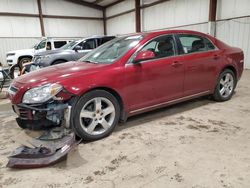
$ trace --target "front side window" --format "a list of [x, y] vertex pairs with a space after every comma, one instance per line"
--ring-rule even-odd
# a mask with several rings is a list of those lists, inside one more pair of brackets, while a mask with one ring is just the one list
[[173, 37], [168, 35], [169, 36], [161, 36], [156, 38], [152, 40], [144, 46], [141, 50], [142, 51], [150, 51], [154, 52], [155, 56], [155, 58], [160, 58], [174, 56], [175, 54], [175, 43]]
[[188, 54], [198, 52], [208, 51], [211, 50], [215, 49], [215, 46], [207, 39], [199, 36], [193, 35], [183, 34], [179, 34], [181, 35], [178, 35], [180, 42], [181, 43], [183, 52], [181, 53]]
[[46, 44], [46, 40], [41, 41], [38, 45], [37, 44], [36, 50], [43, 49], [45, 48]]
[[136, 36], [132, 36], [120, 37], [115, 39], [108, 42], [96, 49], [89, 53], [78, 61], [86, 62], [90, 62], [104, 64], [108, 64], [112, 63], [121, 57], [128, 51], [137, 45], [139, 42], [143, 37], [142, 35], [134, 35]]
[[95, 39], [88, 39], [90, 40], [86, 40], [84, 43], [83, 41], [82, 48], [84, 50], [94, 49], [95, 47]]
[[83, 43], [85, 42], [81, 42], [79, 43], [73, 47], [75, 48], [73, 49], [79, 48], [81, 51], [83, 48]]

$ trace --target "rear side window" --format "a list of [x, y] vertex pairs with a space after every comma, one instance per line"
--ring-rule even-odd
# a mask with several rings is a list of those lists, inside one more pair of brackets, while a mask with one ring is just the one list
[[204, 38], [204, 41], [206, 46], [208, 50], [214, 50], [215, 48], [215, 47], [208, 39]]
[[180, 35], [178, 35], [182, 48], [182, 54], [186, 54], [200, 52], [207, 51], [215, 49], [215, 46], [207, 39], [206, 38], [194, 35], [190, 35], [182, 34]]
[[55, 48], [59, 48], [63, 46], [68, 42], [65, 41], [54, 41], [54, 46]]

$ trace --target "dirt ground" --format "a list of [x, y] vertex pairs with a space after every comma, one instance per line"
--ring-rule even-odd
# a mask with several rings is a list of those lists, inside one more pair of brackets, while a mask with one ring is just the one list
[[50, 187], [95, 187], [108, 188], [141, 187], [158, 188], [165, 187], [215, 188], [250, 187], [250, 71], [245, 71], [240, 81], [232, 100], [222, 103], [217, 103], [205, 98], [201, 98], [131, 118], [125, 123], [118, 126], [112, 135], [104, 139], [90, 143], [81, 143], [76, 149], [71, 152], [66, 161], [47, 168], [23, 170], [6, 169], [7, 157], [19, 144], [14, 142], [16, 137], [26, 133], [16, 126], [14, 119], [15, 115], [12, 111], [8, 100], [0, 100], [0, 187]]

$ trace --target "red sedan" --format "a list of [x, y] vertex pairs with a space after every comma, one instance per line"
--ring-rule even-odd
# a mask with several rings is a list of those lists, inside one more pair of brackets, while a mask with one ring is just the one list
[[242, 74], [244, 59], [243, 51], [238, 48], [231, 47], [217, 39], [203, 33], [181, 30], [170, 30], [161, 32], [142, 33], [119, 37], [101, 46], [76, 62], [69, 62], [65, 64], [57, 65], [33, 72], [15, 79], [9, 89], [9, 94], [14, 110], [18, 115], [17, 122], [21, 128], [39, 129], [44, 127], [65, 126], [73, 129], [77, 135], [86, 140], [94, 140], [102, 138], [108, 135], [112, 132], [119, 121], [124, 121], [130, 116], [140, 113], [205, 95], [212, 95], [216, 101], [227, 101], [232, 97], [236, 85]]

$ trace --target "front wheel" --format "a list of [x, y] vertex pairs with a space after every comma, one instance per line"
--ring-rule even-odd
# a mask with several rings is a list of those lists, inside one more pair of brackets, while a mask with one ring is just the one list
[[22, 57], [18, 63], [18, 66], [20, 70], [21, 71], [25, 63], [30, 63], [32, 60], [32, 58], [26, 57], [23, 58]]
[[222, 102], [231, 99], [232, 96], [234, 92], [235, 87], [237, 82], [236, 77], [233, 71], [229, 69], [226, 69], [221, 73], [217, 82], [217, 84], [214, 92], [213, 97], [216, 101]]
[[72, 126], [76, 134], [80, 137], [87, 141], [92, 141], [100, 139], [107, 136], [111, 134], [118, 122], [120, 115], [120, 106], [116, 98], [110, 93], [106, 91], [100, 90], [96, 90], [89, 92], [81, 97], [74, 107], [72, 112]]

